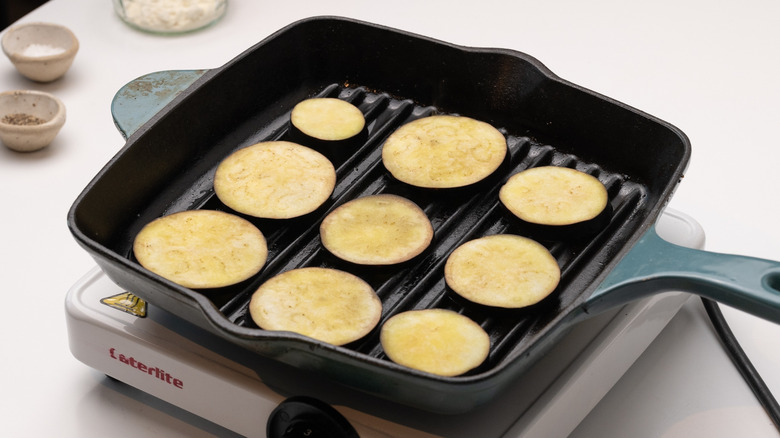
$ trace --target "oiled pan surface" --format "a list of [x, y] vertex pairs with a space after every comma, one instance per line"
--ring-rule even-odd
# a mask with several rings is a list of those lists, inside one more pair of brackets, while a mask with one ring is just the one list
[[[246, 283], [216, 291], [200, 291], [233, 323], [241, 327], [257, 328], [248, 315], [248, 305], [252, 292], [264, 281], [277, 273], [306, 266], [332, 267], [354, 273], [369, 282], [381, 297], [383, 304], [383, 318], [405, 310], [435, 307], [456, 310], [480, 323], [496, 342], [485, 367], [491, 366], [520, 344], [527, 333], [539, 330], [574, 302], [586, 283], [587, 265], [610, 255], [603, 249], [618, 228], [627, 226], [628, 219], [644, 206], [645, 188], [622, 175], [609, 172], [594, 163], [583, 162], [573, 155], [557, 152], [553, 146], [540, 144], [530, 138], [507, 134], [509, 157], [499, 170], [486, 180], [472, 187], [446, 190], [416, 188], [393, 178], [381, 163], [381, 145], [384, 138], [397, 127], [413, 119], [435, 114], [437, 108], [420, 106], [382, 94], [371, 93], [361, 88], [346, 88], [334, 84], [316, 95], [340, 98], [351, 101], [367, 115], [371, 134], [366, 144], [358, 146], [349, 156], [328, 154], [337, 168], [338, 182], [333, 195], [322, 208], [303, 218], [287, 220], [264, 220], [245, 216], [265, 233], [269, 247], [269, 262], [260, 274]], [[522, 310], [494, 309], [468, 303], [449, 290], [444, 281], [443, 266], [448, 254], [461, 243], [482, 236], [501, 233], [517, 234], [537, 239], [549, 249], [562, 268], [562, 281], [558, 291], [538, 306]], [[351, 199], [381, 193], [395, 194], [411, 200], [423, 209], [434, 227], [434, 237], [431, 247], [412, 261], [397, 266], [369, 267], [344, 262], [328, 252], [320, 242], [319, 227], [322, 217], [335, 207]], [[594, 236], [561, 236], [557, 238], [538, 236], [513, 217], [498, 201], [498, 189], [509, 176], [524, 169], [543, 165], [574, 167], [598, 177], [608, 189], [613, 215], [609, 225]], [[182, 209], [205, 208], [233, 212], [210, 191], [206, 195], [185, 192], [165, 213]], [[384, 358], [375, 333], [348, 348], [375, 357]], [[281, 129], [267, 140], [287, 140], [287, 129]], [[130, 248], [117, 249], [131, 257]], [[283, 116], [276, 125], [285, 126]], [[131, 232], [123, 242], [131, 242]], [[189, 204], [197, 196], [198, 204]]]

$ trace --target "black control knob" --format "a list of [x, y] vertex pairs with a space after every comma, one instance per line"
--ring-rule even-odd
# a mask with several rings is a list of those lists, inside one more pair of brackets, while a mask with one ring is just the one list
[[271, 414], [267, 424], [266, 433], [269, 438], [359, 438], [358, 434], [345, 418], [331, 406], [319, 400], [309, 397], [298, 396], [290, 398], [279, 404]]

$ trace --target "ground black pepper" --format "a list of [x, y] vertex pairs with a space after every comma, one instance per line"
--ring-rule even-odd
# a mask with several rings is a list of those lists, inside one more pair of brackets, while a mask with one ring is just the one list
[[15, 113], [6, 115], [2, 118], [2, 122], [7, 124], [18, 125], [37, 125], [42, 124], [46, 122], [46, 120], [37, 117], [29, 114], [21, 113]]

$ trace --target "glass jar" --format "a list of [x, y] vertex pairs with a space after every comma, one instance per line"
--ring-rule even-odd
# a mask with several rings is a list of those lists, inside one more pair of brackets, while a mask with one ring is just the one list
[[224, 15], [227, 5], [227, 0], [113, 0], [115, 11], [123, 21], [135, 28], [152, 33], [171, 34], [188, 32], [200, 29], [210, 25], [217, 21]]

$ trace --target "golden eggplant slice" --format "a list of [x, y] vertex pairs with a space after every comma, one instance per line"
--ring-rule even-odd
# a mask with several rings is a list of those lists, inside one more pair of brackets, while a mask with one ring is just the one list
[[363, 131], [365, 127], [365, 118], [360, 109], [348, 102], [337, 98], [311, 98], [300, 102], [294, 107], [291, 113], [291, 125], [303, 134], [313, 139], [334, 142], [346, 140], [354, 137]]
[[524, 170], [514, 175], [501, 187], [499, 195], [500, 201], [516, 216], [526, 222], [540, 225], [563, 226], [585, 222], [595, 219], [604, 211], [608, 204], [608, 194], [606, 188], [597, 178], [575, 169], [552, 166], [546, 166]]
[[368, 265], [389, 265], [404, 262], [418, 255], [429, 246], [433, 236], [433, 228], [427, 216], [414, 202], [399, 196], [387, 194], [380, 194], [355, 199], [340, 206], [329, 214], [321, 223], [320, 234], [323, 245], [332, 253], [341, 259], [354, 263]]
[[450, 310], [440, 309], [426, 309], [409, 311], [394, 315], [383, 324], [380, 334], [380, 342], [387, 356], [396, 363], [415, 369], [443, 376], [457, 376], [477, 367], [487, 358], [490, 347], [489, 335], [476, 323], [467, 317]]
[[382, 310], [382, 303], [370, 285], [355, 275], [339, 270], [316, 267], [296, 269], [274, 276], [259, 287], [250, 299], [249, 310], [253, 321], [260, 327], [267, 330], [284, 331], [292, 331], [325, 342], [336, 345], [343, 345], [359, 339], [367, 334], [378, 324]]
[[214, 186], [217, 197], [227, 206], [238, 212], [261, 218], [284, 219], [301, 216], [315, 210], [329, 198], [335, 186], [336, 176], [334, 167], [328, 159], [317, 151], [295, 143], [283, 141], [260, 142], [239, 150], [231, 154], [219, 164], [214, 177]]
[[156, 219], [144, 226], [135, 238], [133, 247], [134, 255], [142, 266], [159, 275], [183, 286], [194, 288], [214, 288], [226, 286], [245, 280], [260, 271], [267, 259], [267, 245], [263, 234], [250, 222], [232, 214], [210, 210], [195, 210], [176, 213]]
[[482, 180], [491, 174], [502, 164], [507, 153], [507, 145], [505, 137], [495, 128], [487, 123], [462, 116], [436, 115], [415, 120], [400, 127], [389, 136], [382, 149], [382, 157], [384, 165], [395, 178], [411, 185], [426, 188], [451, 188], [467, 186]]
[[507, 308], [519, 308], [529, 306], [537, 303], [549, 295], [557, 286], [560, 280], [560, 269], [556, 260], [544, 246], [533, 240], [520, 236], [503, 234], [482, 237], [465, 243], [454, 250], [445, 263], [445, 281], [453, 291], [470, 301], [489, 306]]

